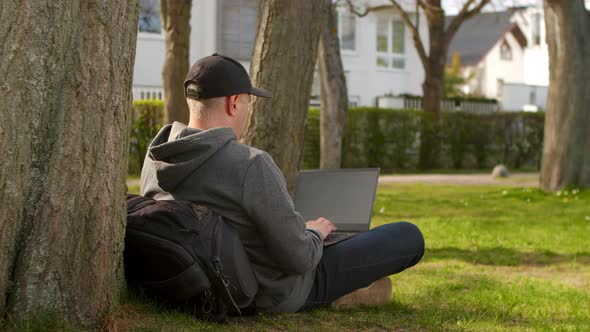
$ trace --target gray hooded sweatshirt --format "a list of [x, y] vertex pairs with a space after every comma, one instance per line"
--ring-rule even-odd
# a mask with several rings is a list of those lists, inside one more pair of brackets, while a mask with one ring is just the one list
[[313, 283], [315, 268], [321, 257], [323, 248], [321, 234], [315, 230], [307, 230], [303, 218], [294, 209], [293, 201], [288, 193], [283, 175], [269, 155], [261, 150], [239, 143], [231, 128], [217, 128], [201, 131], [176, 122], [162, 128], [148, 149], [141, 175], [141, 195], [158, 199], [168, 199], [187, 200], [204, 204], [225, 218], [237, 231], [245, 247], [259, 283], [259, 291], [255, 299], [257, 307], [263, 311], [272, 312], [295, 312], [304, 304]]

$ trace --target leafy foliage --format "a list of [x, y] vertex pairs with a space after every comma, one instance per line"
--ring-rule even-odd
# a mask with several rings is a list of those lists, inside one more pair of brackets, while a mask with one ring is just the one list
[[163, 102], [160, 100], [140, 100], [133, 102], [131, 114], [132, 118], [132, 124], [129, 151], [129, 163], [128, 172], [131, 174], [140, 174], [144, 159], [148, 146], [163, 124]]
[[[372, 108], [350, 108], [346, 125], [343, 144], [343, 167], [379, 167], [386, 171], [402, 171], [422, 169], [484, 169], [502, 163], [510, 168], [538, 169], [542, 152], [544, 114], [526, 113], [498, 113], [483, 115], [460, 112], [443, 112], [441, 124], [437, 124], [429, 113], [416, 110], [399, 110]], [[149, 144], [163, 124], [163, 104], [160, 100], [134, 101], [132, 111], [133, 118], [130, 143], [129, 174], [139, 174]], [[311, 109], [307, 118], [304, 154], [304, 168], [319, 168], [320, 147], [319, 142], [319, 110]], [[427, 142], [430, 150], [427, 159], [419, 156], [421, 142]]]
[[[427, 169], [438, 168], [447, 169], [478, 168], [476, 169], [490, 168], [497, 164], [502, 163], [513, 169], [538, 169], [542, 152], [544, 114], [520, 113], [496, 113], [483, 115], [461, 112], [443, 112], [441, 124], [437, 124], [429, 113], [420, 111], [367, 108], [353, 108], [349, 110], [343, 145], [343, 168], [364, 167], [381, 167], [384, 171]], [[317, 168], [319, 164], [319, 110], [310, 110], [307, 125], [304, 168]], [[420, 144], [428, 144], [428, 156], [419, 156]]]
[[443, 84], [443, 94], [445, 98], [459, 98], [464, 97], [464, 93], [461, 88], [470, 82], [474, 77], [474, 72], [466, 76], [464, 75], [460, 56], [456, 51], [452, 56], [451, 64], [446, 66], [445, 70], [445, 74]]

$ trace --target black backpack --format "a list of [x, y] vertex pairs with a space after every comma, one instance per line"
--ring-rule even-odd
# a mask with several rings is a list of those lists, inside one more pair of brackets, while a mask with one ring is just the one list
[[204, 206], [187, 201], [167, 200], [156, 200], [135, 195], [127, 195], [127, 225], [125, 239], [124, 261], [126, 278], [130, 286], [139, 288], [144, 294], [160, 303], [188, 312], [200, 318], [216, 321], [224, 321], [228, 315], [252, 314], [255, 310], [253, 300], [258, 290], [258, 283], [238, 234], [223, 218]]

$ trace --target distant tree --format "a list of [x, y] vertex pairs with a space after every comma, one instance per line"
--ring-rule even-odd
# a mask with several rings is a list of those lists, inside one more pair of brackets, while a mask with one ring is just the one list
[[253, 57], [250, 69], [253, 85], [272, 90], [275, 95], [270, 99], [254, 98], [250, 106], [251, 110], [243, 141], [248, 144], [269, 152], [285, 175], [290, 192], [293, 192], [298, 171], [303, 159], [303, 138], [309, 103], [314, 67], [317, 56], [319, 36], [326, 11], [327, 1], [261, 0], [259, 10], [259, 21]]
[[[448, 25], [444, 24], [446, 16], [441, 0], [414, 0], [413, 13], [405, 9], [400, 0], [389, 0], [390, 5], [371, 6], [366, 4], [359, 6], [360, 0], [347, 0], [350, 10], [360, 16], [364, 16], [373, 11], [385, 10], [392, 8], [401, 18], [405, 26], [410, 30], [415, 48], [424, 70], [425, 75], [422, 85], [423, 94], [422, 107], [425, 111], [431, 113], [436, 125], [440, 120], [441, 102], [443, 95], [443, 86], [448, 49], [454, 36], [464, 22], [480, 13], [484, 6], [488, 4], [491, 0], [464, 0], [460, 10]], [[422, 121], [421, 128], [419, 159], [419, 166], [422, 170], [437, 167], [439, 158], [436, 154], [439, 149], [435, 146], [441, 142], [436, 136], [437, 130], [432, 127], [429, 121]], [[428, 28], [428, 47], [426, 47], [420, 32], [420, 10], [425, 14]], [[411, 15], [415, 15], [414, 20]]]
[[461, 59], [459, 54], [456, 51], [452, 56], [450, 64], [446, 66], [444, 79], [443, 90], [444, 90], [443, 95], [445, 97], [459, 97], [466, 96], [462, 89], [474, 77], [474, 73], [465, 76], [464, 69], [461, 64]]
[[122, 253], [126, 219], [125, 200], [125, 184], [128, 154], [132, 77], [138, 26], [139, 8], [136, 1], [11, 0], [2, 3], [0, 13], [0, 52], [2, 59], [0, 66], [0, 150], [3, 154], [0, 165], [0, 313], [9, 315], [11, 320], [21, 320], [48, 313], [58, 314], [68, 321], [92, 328], [100, 322], [118, 300], [120, 288], [123, 284]]
[[165, 60], [162, 73], [164, 93], [165, 98], [164, 103], [164, 123], [171, 123], [177, 121], [184, 123], [188, 123], [189, 115], [188, 107], [184, 93], [184, 81], [189, 68], [190, 21], [192, 0], [160, 0], [160, 14], [165, 37]]
[[342, 141], [348, 107], [348, 95], [343, 66], [340, 54], [340, 45], [337, 28], [337, 14], [335, 5], [333, 5], [332, 0], [321, 0], [326, 2], [327, 11], [327, 15], [322, 24], [320, 36], [318, 56], [318, 73], [320, 84], [320, 94], [321, 98], [320, 115], [320, 168], [325, 169], [341, 168], [342, 152]]
[[[425, 77], [422, 85], [423, 93], [423, 99], [422, 106], [425, 111], [433, 113], [435, 119], [440, 119], [440, 110], [443, 93], [443, 86], [448, 49], [451, 42], [456, 33], [464, 22], [480, 13], [484, 6], [488, 4], [491, 0], [464, 0], [459, 12], [448, 25], [444, 24], [446, 16], [441, 0], [415, 0], [415, 8], [414, 13], [405, 10], [400, 0], [388, 0], [392, 5], [370, 6], [360, 6], [365, 8], [364, 12], [358, 8], [359, 0], [347, 0], [350, 8], [358, 15], [363, 16], [373, 11], [391, 8], [400, 16], [406, 27], [410, 30], [419, 58], [424, 69]], [[425, 13], [428, 29], [428, 47], [426, 47], [420, 33], [420, 9]], [[412, 19], [412, 14], [415, 14], [415, 20]]]
[[590, 187], [590, 83], [590, 17], [590, 13], [584, 6], [584, 0], [545, 0], [544, 7], [549, 55], [549, 67], [550, 81], [546, 115], [543, 153], [540, 186], [545, 190], [554, 191], [570, 185]]

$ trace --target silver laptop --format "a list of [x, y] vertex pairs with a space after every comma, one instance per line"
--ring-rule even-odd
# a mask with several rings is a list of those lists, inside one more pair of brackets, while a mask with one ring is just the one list
[[328, 246], [350, 238], [362, 232], [369, 230], [379, 173], [379, 168], [370, 169], [307, 170], [301, 171], [297, 179], [296, 191], [294, 200], [295, 208], [303, 217], [305, 221], [314, 220], [323, 217], [333, 222], [337, 228], [337, 232], [333, 232], [324, 240], [324, 245]]

